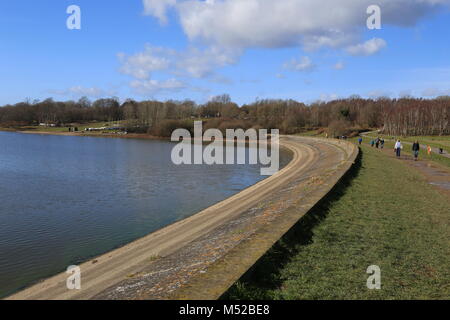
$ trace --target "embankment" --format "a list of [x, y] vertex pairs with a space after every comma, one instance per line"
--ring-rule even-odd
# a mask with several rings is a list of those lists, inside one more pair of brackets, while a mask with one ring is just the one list
[[342, 141], [286, 136], [281, 138], [281, 144], [293, 151], [293, 159], [283, 170], [234, 196], [188, 218], [171, 225], [125, 246], [96, 258], [81, 265], [81, 290], [67, 290], [66, 283], [68, 274], [62, 273], [39, 283], [8, 298], [11, 299], [217, 299], [267, 251], [281, 237], [332, 188], [352, 165], [359, 151], [353, 144]]

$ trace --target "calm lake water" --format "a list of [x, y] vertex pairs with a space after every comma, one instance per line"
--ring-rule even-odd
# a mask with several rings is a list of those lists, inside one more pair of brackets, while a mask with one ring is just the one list
[[[0, 298], [5, 296], [38, 280], [65, 270], [70, 265], [79, 263], [120, 246], [197, 212], [231, 196], [263, 179], [259, 166], [246, 165], [226, 166], [176, 166], [172, 164], [170, 156], [174, 144], [164, 141], [83, 137], [53, 136], [0, 132]], [[285, 165], [291, 159], [288, 153], [281, 152], [281, 166]]]

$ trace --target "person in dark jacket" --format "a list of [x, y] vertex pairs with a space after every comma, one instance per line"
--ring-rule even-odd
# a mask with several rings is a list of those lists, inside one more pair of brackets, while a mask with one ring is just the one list
[[416, 140], [413, 144], [412, 149], [414, 157], [414, 160], [417, 161], [419, 156], [420, 149], [420, 145], [418, 141]]

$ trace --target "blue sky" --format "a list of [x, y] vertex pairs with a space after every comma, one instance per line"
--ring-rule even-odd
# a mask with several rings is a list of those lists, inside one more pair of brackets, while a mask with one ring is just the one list
[[[380, 1], [350, 0], [335, 1], [289, 0], [270, 1], [266, 0], [70, 0], [16, 0], [0, 2], [0, 68], [2, 72], [0, 104], [15, 103], [28, 99], [43, 99], [50, 97], [59, 100], [77, 99], [87, 95], [91, 100], [102, 97], [116, 96], [122, 99], [192, 99], [201, 103], [218, 94], [227, 93], [237, 102], [241, 104], [264, 98], [289, 98], [310, 102], [320, 99], [324, 100], [356, 94], [366, 97], [414, 95], [432, 98], [438, 95], [450, 94], [450, 42], [448, 36], [450, 21], [449, 0], [384, 0]], [[368, 16], [364, 8], [373, 3], [381, 5], [382, 30], [368, 30], [365, 23]], [[69, 5], [78, 5], [81, 9], [81, 30], [70, 30], [65, 26], [68, 15], [65, 11]]]

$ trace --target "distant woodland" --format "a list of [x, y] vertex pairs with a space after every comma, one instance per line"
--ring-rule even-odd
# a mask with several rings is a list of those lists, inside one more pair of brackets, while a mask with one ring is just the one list
[[169, 136], [175, 128], [182, 128], [192, 129], [194, 119], [201, 119], [205, 121], [205, 128], [231, 129], [238, 128], [255, 128], [278, 129], [285, 134], [292, 134], [313, 128], [328, 128], [330, 134], [338, 135], [371, 129], [379, 129], [390, 135], [450, 135], [450, 97], [446, 96], [433, 99], [406, 98], [398, 99], [381, 98], [377, 99], [364, 99], [358, 96], [326, 102], [316, 102], [309, 105], [293, 100], [259, 100], [253, 103], [240, 106], [233, 102], [228, 95], [221, 95], [204, 104], [199, 105], [192, 101], [140, 101], [128, 100], [121, 103], [116, 99], [100, 99], [93, 102], [84, 97], [77, 101], [56, 101], [49, 99], [43, 101], [25, 102], [0, 107], [0, 127], [17, 127], [49, 123], [60, 126], [76, 123], [119, 121], [131, 132], [147, 133], [160, 136]]

